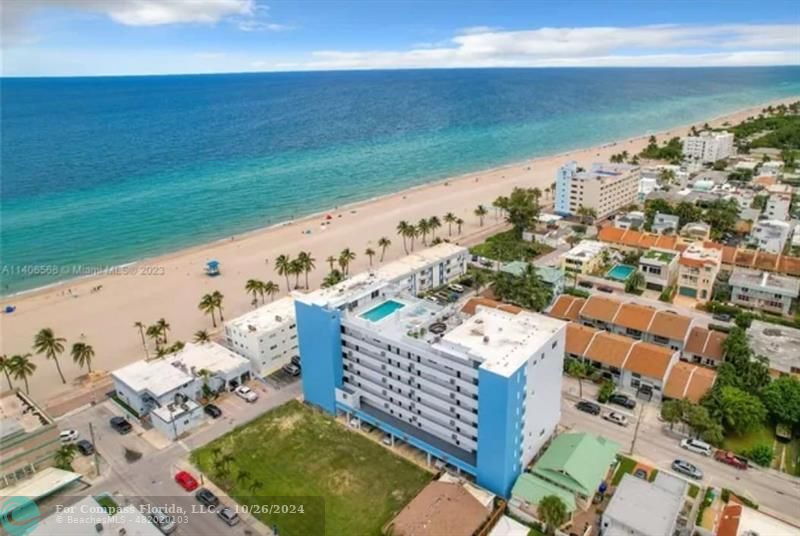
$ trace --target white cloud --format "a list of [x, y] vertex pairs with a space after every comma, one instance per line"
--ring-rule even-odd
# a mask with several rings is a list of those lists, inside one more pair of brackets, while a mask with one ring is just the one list
[[638, 66], [678, 66], [800, 64], [800, 25], [781, 25], [732, 25], [698, 26], [665, 25], [625, 27], [541, 28], [533, 30], [503, 31], [488, 27], [470, 28], [455, 35], [446, 46], [431, 47], [427, 46], [395, 51], [372, 50], [354, 51], [326, 50], [315, 51], [308, 61], [290, 64], [282, 63], [276, 68], [317, 69], [421, 68], [450, 67]]
[[293, 30], [294, 26], [274, 23], [270, 23], [253, 19], [247, 19], [239, 21], [238, 28], [243, 31], [250, 32], [257, 31], [280, 32]]

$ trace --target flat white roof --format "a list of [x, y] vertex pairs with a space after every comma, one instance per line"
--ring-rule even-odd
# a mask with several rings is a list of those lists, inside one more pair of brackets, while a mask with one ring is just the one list
[[[72, 505], [63, 507], [62, 512], [57, 512], [41, 520], [29, 534], [29, 536], [96, 536], [100, 534], [117, 536], [124, 527], [126, 536], [164, 536], [147, 518], [134, 504], [121, 508], [112, 515], [106, 512], [93, 496], [87, 496]], [[97, 530], [97, 524], [102, 525], [102, 531]]]
[[750, 534], [777, 536], [797, 536], [800, 532], [800, 527], [790, 524], [779, 519], [743, 505], [737, 532], [737, 536], [743, 536]]
[[141, 360], [111, 372], [112, 377], [124, 384], [134, 391], [138, 393], [148, 390], [156, 396], [160, 396], [192, 381], [194, 377], [172, 365], [164, 358], [151, 361]]
[[161, 406], [153, 410], [151, 413], [155, 415], [164, 422], [169, 423], [195, 411], [201, 406], [190, 399], [185, 401], [183, 405], [174, 404], [172, 403]]
[[201, 343], [188, 343], [179, 351], [165, 357], [172, 366], [184, 368], [191, 374], [193, 369], [196, 373], [205, 368], [213, 373], [223, 373], [234, 372], [250, 365], [249, 360], [214, 342]]
[[730, 286], [737, 286], [765, 291], [770, 291], [794, 298], [800, 293], [800, 279], [792, 277], [784, 276], [768, 272], [762, 272], [755, 270], [736, 268], [730, 277], [729, 282]]
[[31, 499], [37, 499], [43, 496], [48, 495], [80, 479], [82, 474], [51, 467], [46, 467], [29, 478], [22, 480], [11, 486], [3, 488], [0, 492], [0, 501], [5, 503], [8, 498], [15, 497], [25, 497]]
[[468, 250], [466, 248], [449, 243], [444, 242], [435, 246], [412, 253], [395, 261], [386, 264], [380, 267], [376, 271], [376, 276], [382, 278], [393, 281], [433, 265], [440, 261], [462, 254], [466, 254]]
[[565, 329], [566, 322], [540, 314], [525, 311], [515, 314], [496, 309], [479, 306], [476, 314], [444, 335], [442, 341], [465, 349], [469, 354], [482, 362], [481, 367], [502, 376], [508, 376], [513, 373], [559, 331]]
[[[615, 492], [602, 517], [615, 520], [634, 530], [638, 533], [653, 536], [671, 536], [677, 517], [681, 510], [684, 501], [683, 492], [676, 493], [670, 488], [660, 486], [626, 474]], [[621, 536], [630, 532], [621, 530], [612, 525], [605, 533], [611, 536]]]
[[295, 314], [294, 298], [290, 296], [286, 296], [273, 302], [268, 303], [244, 314], [227, 322], [226, 325], [236, 329], [244, 331], [249, 329], [257, 333], [267, 332], [280, 327], [294, 320]]
[[592, 240], [583, 240], [571, 249], [563, 254], [562, 255], [563, 258], [574, 258], [584, 260], [592, 258], [599, 254], [608, 247], [607, 245], [601, 242]]

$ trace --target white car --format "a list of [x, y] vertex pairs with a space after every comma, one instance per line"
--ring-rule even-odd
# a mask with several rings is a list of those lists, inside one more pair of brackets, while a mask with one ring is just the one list
[[616, 412], [610, 412], [604, 415], [603, 414], [603, 419], [624, 427], [629, 425], [628, 419], [626, 416]]
[[252, 403], [258, 401], [258, 396], [256, 392], [246, 386], [242, 385], [242, 386], [237, 387], [235, 391], [236, 395], [248, 402]]
[[73, 429], [61, 431], [59, 435], [61, 443], [70, 443], [74, 442], [78, 439], [80, 435], [78, 431]]
[[709, 444], [699, 440], [691, 438], [681, 440], [680, 446], [686, 450], [706, 456], [711, 456], [712, 452], [712, 448]]

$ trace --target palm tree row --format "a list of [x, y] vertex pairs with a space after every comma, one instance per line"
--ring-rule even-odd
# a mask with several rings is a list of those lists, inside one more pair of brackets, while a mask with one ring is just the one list
[[245, 291], [253, 296], [252, 304], [255, 306], [258, 302], [258, 297], [260, 297], [263, 305], [265, 295], [269, 296], [271, 301], [280, 290], [279, 285], [270, 280], [271, 281], [262, 281], [254, 279], [249, 279], [245, 285]]
[[[220, 322], [224, 322], [223, 307], [222, 305], [224, 296], [219, 291], [215, 290], [214, 292], [205, 294], [201, 299], [197, 307], [206, 314], [211, 316], [213, 328], [217, 326], [216, 321], [216, 313], [219, 313]], [[166, 337], [164, 337], [164, 343], [166, 343]], [[158, 346], [158, 340], [157, 342], [157, 348]]]
[[287, 290], [291, 288], [289, 277], [295, 275], [295, 289], [299, 288], [299, 278], [301, 274], [305, 274], [305, 288], [309, 289], [308, 275], [316, 266], [316, 259], [314, 259], [310, 252], [301, 251], [295, 259], [291, 259], [288, 255], [283, 254], [277, 257], [275, 261], [275, 268], [278, 274], [286, 278], [286, 286]]
[[[11, 356], [4, 355], [0, 356], [0, 368], [6, 379], [9, 389], [13, 389], [13, 380], [23, 381], [26, 393], [29, 393], [29, 379], [37, 369], [37, 364], [33, 362], [31, 353], [24, 353]], [[47, 359], [53, 361], [56, 366], [59, 376], [63, 384], [67, 383], [60, 366], [59, 357], [65, 350], [66, 338], [57, 337], [51, 328], [43, 328], [34, 336], [33, 350], [38, 354], [42, 354]], [[73, 344], [70, 353], [74, 362], [81, 368], [87, 368], [88, 372], [92, 372], [91, 364], [95, 354], [93, 347], [85, 342], [78, 342]]]
[[[400, 221], [396, 228], [396, 232], [403, 240], [403, 245], [406, 255], [410, 251], [414, 251], [414, 246], [416, 238], [421, 238], [423, 245], [428, 246], [428, 234], [432, 240], [431, 244], [440, 242], [441, 238], [436, 238], [436, 231], [442, 227], [442, 220], [448, 224], [448, 236], [452, 236], [453, 232], [453, 224], [457, 225], [457, 233], [461, 235], [464, 220], [449, 212], [441, 220], [436, 216], [420, 219], [416, 225], [412, 224], [405, 220]], [[381, 258], [382, 262], [385, 251], [384, 242], [387, 246], [392, 243], [387, 238], [383, 238], [377, 243], [383, 248]]]

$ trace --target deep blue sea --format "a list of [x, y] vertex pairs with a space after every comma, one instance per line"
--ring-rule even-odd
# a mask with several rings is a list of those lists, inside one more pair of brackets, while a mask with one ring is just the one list
[[202, 243], [302, 215], [456, 174], [676, 126], [777, 98], [800, 94], [800, 67], [723, 69], [499, 69], [342, 72], [91, 78], [0, 79], [2, 121], [0, 199], [0, 258], [3, 294], [49, 284], [63, 275], [21, 275], [19, 266], [116, 265]]

